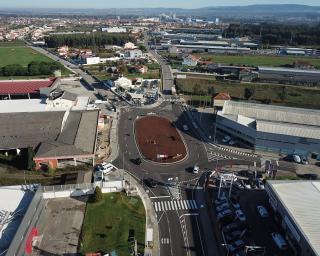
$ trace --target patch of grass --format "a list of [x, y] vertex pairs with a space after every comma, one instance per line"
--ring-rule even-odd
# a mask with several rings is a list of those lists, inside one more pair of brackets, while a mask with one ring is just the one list
[[[0, 67], [2, 67], [13, 64], [19, 64], [25, 67], [27, 67], [29, 63], [33, 61], [42, 62], [54, 62], [53, 60], [42, 54], [37, 52], [32, 49], [28, 47], [24, 46], [23, 42], [19, 41], [12, 42], [3, 42], [6, 46], [2, 48], [0, 43]], [[49, 76], [16, 76], [14, 77], [0, 77], [0, 80], [15, 79], [31, 79], [46, 78]], [[62, 71], [62, 76], [67, 76], [72, 73], [67, 69], [64, 66], [61, 71]]]
[[[195, 85], [198, 85], [200, 88], [205, 90], [209, 87], [214, 87], [215, 93], [224, 92], [228, 92], [234, 100], [245, 100], [244, 93], [245, 88], [254, 88], [254, 94], [250, 100], [256, 102], [265, 103], [268, 101], [272, 104], [284, 105], [294, 107], [313, 108], [320, 109], [320, 103], [319, 99], [320, 95], [320, 91], [319, 88], [314, 88], [299, 86], [295, 86], [276, 84], [245, 83], [236, 83], [216, 81], [211, 79], [197, 79], [189, 78], [187, 79], [177, 79], [176, 83], [179, 91], [189, 95], [193, 93], [193, 89]], [[286, 88], [288, 94], [283, 102], [279, 97], [279, 94], [283, 87], [287, 87]]]
[[93, 252], [102, 251], [108, 253], [115, 251], [118, 256], [125, 256], [130, 255], [131, 244], [128, 240], [130, 230], [134, 230], [134, 235], [138, 243], [138, 252], [143, 253], [144, 249], [145, 231], [145, 211], [142, 202], [139, 198], [127, 197], [125, 193], [109, 193], [103, 195], [102, 201], [97, 203], [89, 202], [87, 204], [86, 212], [82, 230], [82, 242], [80, 252], [84, 254], [88, 252]]
[[6, 41], [0, 42], [0, 47], [8, 47], [21, 46], [25, 46], [25, 43], [24, 42], [19, 40], [14, 40], [16, 41]]
[[228, 55], [210, 54], [206, 53], [204, 54], [194, 54], [205, 60], [211, 61], [215, 63], [220, 63], [237, 65], [258, 66], [280, 66], [293, 64], [295, 61], [299, 61], [301, 60], [306, 61], [312, 64], [318, 69], [320, 69], [320, 59], [318, 58], [307, 57], [285, 56], [274, 56], [252, 55]]
[[13, 64], [20, 64], [23, 66], [27, 67], [29, 63], [33, 61], [37, 61], [42, 62], [40, 61], [49, 62], [53, 62], [53, 60], [35, 51], [28, 47], [0, 47], [0, 67]]

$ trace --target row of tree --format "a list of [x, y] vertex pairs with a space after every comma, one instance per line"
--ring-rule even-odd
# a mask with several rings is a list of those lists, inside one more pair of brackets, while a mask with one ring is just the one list
[[230, 38], [239, 37], [249, 36], [260, 41], [266, 45], [274, 45], [278, 44], [295, 46], [302, 45], [310, 45], [320, 46], [320, 24], [315, 25], [301, 24], [293, 24], [295, 25], [272, 23], [267, 23], [255, 24], [257, 23], [243, 24], [238, 23], [236, 24], [231, 24], [225, 32], [226, 36]]
[[5, 66], [1, 68], [0, 69], [0, 76], [27, 76], [48, 75], [53, 75], [54, 71], [59, 70], [61, 70], [63, 67], [60, 63], [56, 62], [38, 62], [34, 61], [30, 63], [29, 63], [27, 67], [25, 67], [19, 64], [13, 64]]
[[93, 47], [104, 47], [104, 45], [114, 45], [123, 46], [127, 42], [132, 41], [130, 42], [135, 42], [135, 39], [127, 33], [119, 33], [115, 34], [111, 33], [95, 32], [96, 33], [84, 34], [70, 34], [52, 35], [45, 39], [46, 43], [49, 48], [55, 48], [60, 47], [66, 45], [70, 47], [88, 48]]

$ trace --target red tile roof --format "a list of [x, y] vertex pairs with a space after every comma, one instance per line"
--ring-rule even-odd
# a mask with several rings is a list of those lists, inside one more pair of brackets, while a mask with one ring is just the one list
[[0, 81], [0, 95], [4, 95], [11, 94], [11, 95], [18, 94], [38, 93], [40, 89], [40, 88], [47, 87], [51, 87], [55, 80], [56, 79], [50, 79], [46, 80], [42, 80], [20, 81], [15, 80], [11, 81]]
[[214, 98], [214, 99], [219, 100], [231, 100], [231, 95], [230, 97], [229, 93], [219, 93], [215, 95]]

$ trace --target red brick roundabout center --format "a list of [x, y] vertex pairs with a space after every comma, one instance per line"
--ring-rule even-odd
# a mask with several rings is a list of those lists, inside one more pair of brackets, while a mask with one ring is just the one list
[[174, 163], [183, 160], [187, 154], [187, 150], [183, 140], [177, 130], [174, 126], [171, 121], [166, 118], [157, 116], [147, 116], [138, 118], [135, 122], [135, 136], [140, 152], [145, 159], [159, 163]]

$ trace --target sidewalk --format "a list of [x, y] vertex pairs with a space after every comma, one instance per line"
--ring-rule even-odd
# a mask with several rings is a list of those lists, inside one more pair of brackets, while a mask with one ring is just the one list
[[136, 191], [139, 196], [141, 199], [144, 205], [146, 214], [146, 236], [145, 234], [146, 242], [146, 246], [147, 246], [147, 230], [152, 228], [153, 232], [153, 247], [145, 247], [145, 256], [160, 256], [159, 229], [158, 221], [157, 220], [157, 216], [152, 204], [151, 200], [148, 194], [141, 185], [139, 181], [125, 170], [120, 170], [120, 169], [116, 171], [115, 170], [115, 175], [118, 172], [129, 184], [130, 191]]
[[120, 117], [120, 112], [121, 111], [117, 110], [112, 117], [113, 117], [110, 132], [110, 145], [111, 153], [107, 159], [104, 161], [110, 162], [114, 161], [118, 156], [119, 155], [118, 136], [118, 124]]

